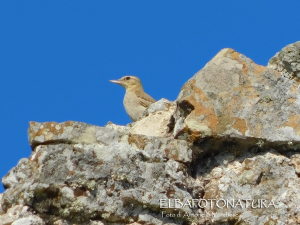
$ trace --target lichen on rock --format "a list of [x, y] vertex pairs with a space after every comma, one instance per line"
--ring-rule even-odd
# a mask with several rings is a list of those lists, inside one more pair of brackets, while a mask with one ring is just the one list
[[140, 120], [127, 126], [116, 125], [110, 122], [103, 127], [72, 121], [62, 123], [50, 122], [40, 123], [31, 121], [28, 131], [29, 142], [32, 148], [32, 156], [20, 160], [2, 180], [6, 191], [0, 195], [0, 224], [53, 224], [60, 225], [81, 224], [92, 225], [115, 224], [130, 224], [134, 225], [147, 224], [252, 224], [296, 224], [300, 222], [300, 189], [300, 134], [299, 55], [299, 41], [286, 47], [272, 58], [267, 67], [257, 65], [250, 59], [232, 49], [223, 49], [202, 69], [183, 85], [178, 97], [174, 102], [163, 99], [151, 105]]

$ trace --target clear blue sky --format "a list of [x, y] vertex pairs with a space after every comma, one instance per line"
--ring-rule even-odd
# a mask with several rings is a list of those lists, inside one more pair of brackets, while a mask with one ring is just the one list
[[[163, 97], [171, 100], [175, 100], [183, 84], [199, 70], [222, 48], [230, 47], [253, 59], [258, 64], [266, 65], [269, 59], [286, 45], [300, 40], [300, 0], [280, 1], [259, 0], [245, 1], [202, 1], [196, 0], [186, 1], [166, 0], [136, 1], [62, 0], [41, 1], [1, 0], [0, 5], [0, 116], [0, 177], [4, 176], [21, 158], [30, 156], [31, 150], [27, 140], [28, 121], [44, 122], [49, 121], [61, 122], [72, 120], [103, 126], [109, 121], [118, 124], [124, 125], [130, 122], [122, 104], [124, 89], [120, 86], [107, 82], [111, 79], [116, 79], [128, 74], [140, 76], [145, 90], [157, 100]], [[0, 184], [0, 193], [5, 190]]]

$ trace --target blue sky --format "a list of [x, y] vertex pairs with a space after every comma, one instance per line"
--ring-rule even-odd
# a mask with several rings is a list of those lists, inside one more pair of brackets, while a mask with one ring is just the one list
[[[0, 136], [1, 143], [0, 160], [0, 177], [4, 176], [22, 158], [30, 156], [31, 150], [27, 138], [28, 121], [44, 122], [49, 121], [61, 122], [72, 120], [103, 126], [109, 121], [123, 126], [130, 122], [122, 104], [124, 89], [120, 86], [107, 82], [111, 79], [116, 79], [129, 74], [141, 77], [145, 91], [157, 100], [163, 97], [172, 100], [176, 99], [182, 85], [208, 62], [222, 48], [229, 47], [241, 52], [259, 64], [266, 65], [269, 59], [286, 45], [300, 40], [300, 0], [280, 1], [220, 1], [179, 1], [175, 0], [127, 1], [122, 0], [114, 1], [84, 0], [16, 1], [1, 0], [0, 5]], [[0, 184], [0, 193], [5, 190]]]

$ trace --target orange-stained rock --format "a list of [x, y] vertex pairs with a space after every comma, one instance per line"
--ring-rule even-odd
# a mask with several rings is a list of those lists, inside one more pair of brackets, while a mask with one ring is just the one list
[[300, 99], [299, 101], [300, 41], [286, 47], [272, 58], [267, 67], [257, 65], [243, 55], [231, 49], [223, 49], [201, 70], [184, 85], [177, 100], [173, 102], [162, 99], [149, 107], [139, 121], [123, 127], [109, 122], [105, 127], [101, 127], [73, 121], [68, 121], [63, 123], [49, 122], [41, 123], [31, 121], [28, 132], [29, 142], [33, 150], [30, 157], [21, 159], [1, 180], [6, 191], [0, 195], [0, 224], [14, 225], [33, 224], [79, 225], [128, 224], [135, 225], [146, 224], [167, 225], [207, 224], [300, 224], [300, 210], [300, 158], [299, 149]]
[[299, 82], [288, 78], [284, 76], [274, 69], [255, 64], [252, 60], [232, 49], [227, 48], [222, 50], [183, 86], [177, 100], [179, 105], [183, 111], [188, 111], [184, 120], [176, 121], [176, 126], [180, 129], [175, 129], [174, 134], [176, 138], [185, 139], [187, 135], [192, 139], [197, 140], [208, 137], [217, 138], [235, 138], [247, 140], [249, 138], [261, 139], [267, 142], [293, 142], [295, 143], [300, 141], [300, 105]]

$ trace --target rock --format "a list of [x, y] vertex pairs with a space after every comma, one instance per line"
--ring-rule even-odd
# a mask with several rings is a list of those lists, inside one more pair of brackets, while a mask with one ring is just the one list
[[231, 49], [223, 49], [202, 69], [183, 86], [177, 99], [173, 102], [163, 99], [151, 105], [140, 120], [126, 126], [120, 126], [110, 123], [103, 127], [72, 121], [62, 123], [50, 122], [43, 123], [31, 122], [28, 132], [29, 142], [32, 148], [31, 157], [22, 159], [1, 179], [6, 190], [0, 197], [0, 224], [10, 225], [31, 224], [79, 225], [128, 224], [135, 225], [166, 224], [171, 225], [218, 224], [245, 224], [249, 225], [282, 224], [298, 224], [300, 216], [300, 153], [299, 149], [300, 131], [299, 125], [300, 119], [299, 82], [296, 77], [298, 65], [293, 65], [293, 72], [288, 76], [280, 66], [285, 64], [280, 61], [287, 58], [299, 63], [299, 55], [296, 59], [297, 42], [276, 55], [276, 60], [267, 67], [257, 65], [250, 59]]
[[[220, 173], [211, 173], [210, 181], [205, 187], [203, 199], [215, 199], [217, 195], [219, 200], [224, 198], [225, 202], [220, 200], [219, 204], [221, 208], [217, 209], [218, 217], [217, 221], [224, 221], [228, 220], [228, 214], [235, 215], [239, 215], [240, 220], [250, 224], [264, 224], [273, 220], [277, 225], [279, 221], [286, 221], [289, 217], [288, 210], [292, 210], [294, 214], [299, 214], [300, 211], [295, 204], [300, 201], [300, 190], [296, 187], [300, 185], [300, 180], [295, 172], [295, 168], [291, 165], [291, 161], [287, 156], [280, 155], [276, 152], [266, 152], [261, 155], [255, 156], [255, 154], [243, 155], [237, 160], [225, 165], [221, 165], [213, 168], [213, 172], [219, 169]], [[237, 206], [231, 210], [222, 204], [230, 204], [230, 202]], [[215, 213], [216, 209], [210, 210], [206, 213]], [[245, 200], [239, 205], [238, 199]]]
[[138, 223], [143, 224], [150, 224], [148, 225], [152, 224], [161, 225], [164, 223], [162, 221], [154, 217], [149, 215], [150, 214], [141, 214], [139, 215], [138, 216]]
[[[31, 122], [29, 130], [30, 142], [34, 150], [29, 159], [22, 159], [1, 181], [7, 189], [3, 195], [4, 202], [3, 206], [7, 209], [17, 204], [29, 205], [40, 214], [47, 214], [53, 212], [60, 217], [76, 223], [82, 223], [98, 217], [111, 222], [121, 221], [134, 222], [135, 218], [143, 212], [149, 210], [159, 211], [159, 199], [171, 197], [182, 198], [192, 198], [184, 184], [187, 174], [187, 166], [192, 160], [192, 150], [187, 146], [187, 142], [180, 140], [139, 135], [130, 133], [127, 128], [110, 124], [105, 127], [98, 127], [86, 124], [74, 122], [68, 122], [57, 124], [52, 122], [43, 124]], [[42, 137], [37, 141], [36, 136]]]
[[289, 78], [289, 79], [300, 78], [300, 41], [297, 42], [292, 44], [290, 44], [285, 47], [279, 52], [275, 54], [275, 56], [270, 59], [268, 63], [268, 67], [278, 70], [283, 76]]
[[1, 192], [0, 197], [0, 217], [3, 213], [4, 215], [4, 209], [3, 211], [2, 205], [3, 201], [2, 203], [3, 199], [3, 195]]
[[[1, 214], [0, 212], [0, 224], [3, 225], [11, 225], [9, 224], [16, 225], [25, 225], [30, 224], [40, 225], [44, 224], [43, 220], [39, 217], [33, 214], [33, 213], [30, 207], [22, 205], [13, 205], [15, 206], [9, 208], [4, 215], [3, 213]], [[30, 222], [31, 220], [31, 224]]]
[[165, 99], [162, 99], [157, 102], [152, 104], [146, 111], [144, 114], [146, 116], [140, 120], [135, 123], [134, 124], [130, 132], [133, 134], [139, 134], [148, 136], [167, 137], [171, 132], [172, 134], [174, 123], [174, 118], [171, 116], [173, 115], [176, 108], [176, 104], [175, 102], [171, 102]]
[[223, 49], [185, 84], [182, 88], [177, 100], [182, 115], [174, 122], [176, 123], [174, 133], [175, 138], [182, 139], [186, 139], [187, 137], [193, 141], [203, 140], [205, 138], [213, 138], [217, 149], [219, 146], [219, 140], [222, 142], [226, 140], [242, 143], [244, 145], [255, 145], [259, 146], [265, 144], [284, 144], [288, 146], [288, 141], [292, 145], [299, 145], [300, 137], [300, 106], [299, 83], [285, 77], [273, 69], [255, 64], [252, 60], [237, 52], [232, 49]]
[[17, 220], [12, 223], [12, 225], [42, 225], [46, 224], [41, 220], [43, 219], [31, 217], [25, 217], [27, 218], [22, 218]]
[[127, 127], [119, 126], [109, 123], [106, 127], [102, 127], [94, 126], [84, 123], [72, 121], [68, 121], [63, 123], [49, 122], [45, 123], [31, 122], [28, 131], [28, 136], [29, 142], [32, 148], [42, 143], [75, 143], [88, 143], [103, 142], [104, 144], [108, 144], [118, 139], [120, 137], [117, 135], [121, 135], [128, 129]]
[[56, 221], [52, 224], [55, 225], [68, 225], [71, 224], [66, 221], [61, 219], [60, 219]]

